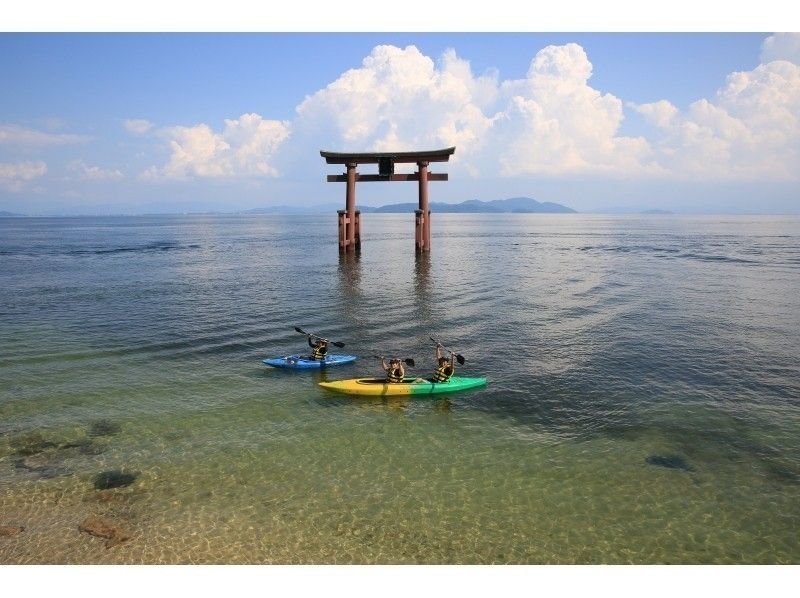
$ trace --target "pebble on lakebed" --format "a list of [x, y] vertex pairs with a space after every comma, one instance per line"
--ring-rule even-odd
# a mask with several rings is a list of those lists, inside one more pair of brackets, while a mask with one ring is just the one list
[[675, 469], [692, 472], [694, 469], [684, 458], [678, 455], [669, 455], [665, 456], [657, 455], [653, 455], [646, 458], [645, 460], [648, 464], [667, 468], [671, 469]]
[[121, 430], [121, 426], [119, 424], [106, 420], [97, 420], [99, 421], [92, 422], [89, 429], [89, 436], [109, 436], [118, 434]]
[[128, 486], [134, 482], [139, 475], [135, 473], [127, 473], [122, 471], [114, 470], [112, 471], [105, 471], [96, 475], [94, 479], [94, 488], [98, 490], [104, 490]]
[[15, 536], [24, 532], [25, 528], [24, 526], [8, 525], [0, 525], [0, 536]]
[[22, 456], [30, 456], [40, 453], [57, 446], [55, 442], [45, 439], [40, 432], [33, 432], [12, 438], [10, 445], [14, 450], [16, 454]]
[[117, 523], [112, 520], [92, 516], [86, 518], [78, 527], [79, 531], [87, 533], [94, 536], [106, 539], [106, 547], [110, 548], [130, 539], [130, 534]]

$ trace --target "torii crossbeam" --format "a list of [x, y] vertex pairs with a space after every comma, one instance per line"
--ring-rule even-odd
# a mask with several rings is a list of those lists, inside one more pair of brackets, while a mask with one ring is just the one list
[[[356, 182], [409, 181], [418, 181], [419, 195], [419, 207], [415, 213], [415, 241], [417, 251], [429, 251], [431, 242], [430, 215], [427, 185], [429, 181], [448, 181], [447, 173], [428, 173], [429, 162], [447, 162], [455, 150], [455, 146], [446, 149], [426, 151], [397, 152], [352, 153], [320, 151], [320, 155], [330, 164], [345, 164], [347, 173], [340, 175], [327, 175], [327, 182], [346, 182], [346, 210], [339, 210], [339, 252], [360, 251], [360, 212], [356, 210], [355, 189]], [[418, 171], [411, 174], [394, 174], [394, 166], [398, 163], [417, 163]], [[378, 174], [360, 174], [356, 171], [358, 164], [378, 164], [379, 170]]]

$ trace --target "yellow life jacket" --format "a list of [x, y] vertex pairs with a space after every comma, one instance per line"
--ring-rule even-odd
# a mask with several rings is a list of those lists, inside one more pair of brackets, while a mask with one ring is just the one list
[[444, 362], [440, 364], [435, 371], [433, 377], [433, 381], [438, 383], [443, 382], [447, 382], [454, 373], [454, 369], [450, 361], [444, 360], [442, 361]]
[[387, 378], [388, 382], [393, 383], [402, 383], [404, 376], [404, 370], [402, 366], [403, 365], [391, 366], [391, 364], [387, 372]]
[[327, 343], [323, 341], [320, 341], [312, 345], [312, 358], [315, 360], [323, 360], [327, 353]]

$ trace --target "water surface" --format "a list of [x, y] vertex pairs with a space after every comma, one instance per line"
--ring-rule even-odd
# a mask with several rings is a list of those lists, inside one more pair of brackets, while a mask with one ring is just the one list
[[[0, 539], [1, 563], [799, 563], [800, 547], [800, 217], [513, 215], [434, 215], [432, 254], [415, 257], [412, 214], [364, 216], [362, 256], [339, 259], [334, 216], [202, 216], [32, 219], [0, 219], [0, 524], [24, 525], [25, 533]], [[327, 394], [315, 382], [378, 373], [372, 353], [414, 356], [420, 376], [433, 369], [433, 332], [468, 358], [458, 374], [488, 376], [488, 388], [436, 399], [367, 400]], [[260, 359], [302, 351], [305, 339], [292, 330], [296, 325], [328, 335], [366, 358], [353, 365], [319, 374], [266, 369]], [[77, 528], [93, 514], [121, 523], [132, 539], [111, 548]], [[95, 475], [115, 470], [137, 474], [134, 484], [105, 492], [94, 489]]]

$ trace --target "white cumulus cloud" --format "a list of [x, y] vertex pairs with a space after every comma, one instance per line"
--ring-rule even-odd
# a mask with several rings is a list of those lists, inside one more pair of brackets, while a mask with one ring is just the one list
[[144, 135], [154, 127], [153, 123], [145, 119], [131, 119], [123, 121], [123, 128], [130, 133], [137, 135]]
[[650, 161], [650, 149], [646, 139], [620, 136], [618, 132], [624, 118], [623, 102], [610, 93], [603, 94], [588, 84], [593, 68], [583, 48], [575, 43], [560, 46], [548, 46], [539, 51], [531, 62], [526, 78], [504, 82], [501, 87], [507, 100], [506, 107], [496, 120], [493, 133], [495, 150], [500, 160], [501, 173], [508, 175], [541, 174], [550, 175], [593, 173], [622, 176], [658, 170]]
[[657, 127], [666, 128], [672, 124], [679, 111], [675, 106], [668, 101], [664, 100], [651, 103], [638, 105], [632, 104], [633, 108], [643, 115], [646, 119]]
[[800, 65], [800, 33], [777, 33], [767, 38], [762, 44], [761, 51], [761, 63], [767, 63], [776, 60], [784, 60], [792, 62], [797, 65]]
[[383, 44], [374, 48], [358, 68], [348, 70], [326, 87], [306, 98], [298, 107], [298, 128], [315, 132], [321, 144], [326, 143], [339, 149], [370, 150], [406, 150], [456, 145], [459, 149], [459, 156], [474, 150], [483, 143], [485, 132], [491, 127], [491, 118], [483, 114], [482, 107], [493, 103], [497, 93], [496, 78], [492, 74], [476, 77], [472, 74], [469, 63], [457, 57], [453, 49], [446, 52], [439, 66], [412, 45], [403, 49]]
[[611, 94], [603, 94], [587, 85], [593, 68], [582, 47], [576, 44], [546, 47], [536, 55], [524, 80], [499, 82], [495, 72], [475, 76], [468, 61], [459, 58], [453, 49], [445, 52], [438, 64], [414, 47], [376, 46], [358, 68], [348, 70], [329, 85], [306, 98], [298, 107], [297, 130], [316, 132], [318, 145], [345, 150], [399, 150], [428, 149], [456, 145], [453, 168], [464, 167], [469, 173], [516, 175], [539, 174], [556, 175], [579, 172], [598, 172], [627, 175], [656, 167], [648, 162], [649, 148], [644, 139], [621, 137], [617, 133], [623, 118], [623, 103]]
[[161, 130], [160, 135], [167, 139], [171, 154], [168, 163], [161, 167], [151, 167], [141, 175], [146, 180], [251, 176], [277, 176], [278, 172], [272, 162], [273, 155], [289, 135], [289, 124], [283, 121], [267, 120], [254, 113], [241, 115], [238, 119], [226, 119], [224, 129], [218, 133], [205, 123], [192, 126], [176, 126]]
[[0, 185], [11, 191], [21, 191], [27, 182], [45, 175], [47, 171], [47, 164], [41, 161], [23, 161], [11, 163], [0, 163]]
[[124, 176], [120, 170], [111, 168], [105, 169], [98, 166], [90, 166], [81, 160], [75, 160], [68, 165], [68, 170], [75, 175], [67, 180], [105, 181], [122, 179]]
[[635, 107], [662, 133], [657, 145], [658, 161], [673, 175], [692, 178], [747, 180], [767, 179], [774, 180], [796, 180], [800, 174], [800, 67], [787, 61], [777, 60], [760, 65], [751, 71], [736, 72], [729, 75], [713, 100], [701, 99], [690, 105], [687, 111], [682, 112], [665, 100]]
[[[800, 174], [800, 67], [796, 63], [797, 34], [777, 34], [766, 39], [762, 49], [763, 63], [751, 71], [731, 73], [713, 98], [701, 98], [682, 110], [667, 99], [636, 105], [591, 85], [593, 66], [583, 47], [574, 43], [542, 48], [532, 58], [526, 75], [519, 79], [500, 80], [496, 70], [476, 75], [468, 62], [449, 49], [436, 61], [415, 47], [376, 46], [359, 66], [346, 71], [299, 103], [292, 123], [250, 114], [226, 121], [222, 132], [204, 124], [163, 128], [157, 134], [166, 139], [171, 153], [165, 165], [151, 167], [142, 176], [146, 179], [184, 179], [198, 177], [278, 176], [278, 163], [283, 171], [306, 169], [318, 150], [363, 151], [433, 149], [455, 145], [457, 150], [449, 169], [475, 176], [538, 177], [599, 176], [609, 178], [664, 178], [694, 180], [796, 180]], [[654, 127], [645, 135], [631, 136], [622, 133], [626, 111], [639, 113]]]

